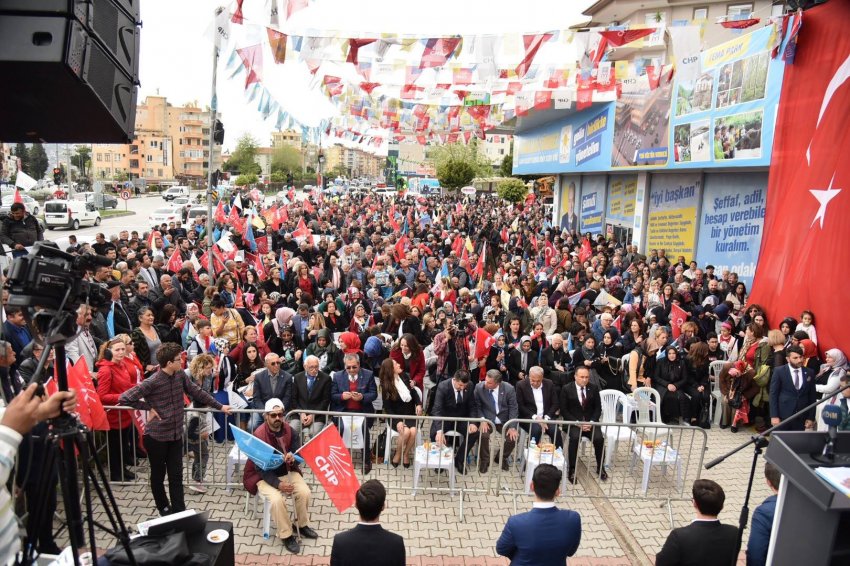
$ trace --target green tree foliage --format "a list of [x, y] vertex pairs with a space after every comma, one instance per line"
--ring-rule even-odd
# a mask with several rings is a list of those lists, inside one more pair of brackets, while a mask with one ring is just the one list
[[91, 162], [91, 151], [89, 145], [79, 145], [74, 148], [76, 153], [71, 156], [71, 161], [73, 166], [77, 167], [81, 178], [85, 179], [88, 178], [88, 174]]
[[509, 177], [512, 175], [513, 159], [513, 154], [512, 152], [504, 156], [501, 163], [500, 168], [500, 176], [505, 177]]
[[282, 183], [286, 181], [286, 174], [282, 172], [278, 171], [273, 171], [270, 175], [270, 181], [273, 183]]
[[511, 178], [500, 182], [497, 188], [497, 195], [501, 198], [510, 202], [515, 203], [522, 202], [526, 197], [528, 193], [528, 189], [524, 182], [520, 179], [515, 178]]
[[29, 151], [24, 143], [17, 143], [15, 147], [14, 154], [20, 161], [20, 169], [30, 175], [32, 175], [31, 172], [29, 160]]
[[293, 173], [301, 169], [302, 159], [301, 153], [295, 148], [290, 146], [284, 146], [276, 149], [273, 153], [270, 168], [272, 173], [277, 172], [285, 174], [289, 172]]
[[462, 162], [468, 164], [473, 172], [473, 177], [491, 177], [493, 174], [493, 167], [481, 151], [479, 151], [477, 140], [473, 140], [468, 144], [447, 144], [435, 147], [431, 153], [431, 156], [434, 162], [439, 176], [440, 168], [450, 162]]
[[235, 182], [236, 186], [247, 186], [255, 184], [259, 182], [258, 174], [242, 174], [237, 177]]
[[474, 165], [468, 161], [457, 159], [451, 159], [441, 163], [437, 167], [436, 173], [442, 187], [450, 189], [457, 189], [469, 185], [476, 176], [476, 171]]
[[327, 171], [326, 176], [331, 179], [335, 179], [337, 177], [348, 177], [348, 168], [342, 164], [338, 164], [331, 169]]
[[29, 151], [30, 170], [29, 174], [36, 179], [42, 179], [48, 168], [48, 158], [44, 146], [40, 143], [35, 143]]
[[263, 171], [255, 159], [258, 145], [256, 140], [249, 134], [245, 134], [238, 140], [236, 148], [232, 153], [229, 160], [223, 164], [223, 170], [233, 173], [238, 173], [242, 175], [258, 175]]

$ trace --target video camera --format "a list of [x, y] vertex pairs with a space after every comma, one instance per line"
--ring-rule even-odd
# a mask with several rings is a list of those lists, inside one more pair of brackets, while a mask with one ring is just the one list
[[86, 303], [95, 308], [101, 308], [111, 301], [110, 295], [101, 287], [85, 280], [86, 271], [92, 271], [101, 266], [112, 266], [109, 259], [92, 254], [72, 255], [62, 251], [52, 242], [37, 242], [29, 255], [17, 258], [10, 264], [8, 276], [8, 286], [10, 293], [8, 304], [12, 306], [35, 307], [56, 311], [75, 312], [81, 304]]
[[449, 329], [450, 332], [456, 336], [463, 337], [467, 336], [471, 331], [469, 326], [474, 317], [471, 313], [461, 313], [457, 315]]

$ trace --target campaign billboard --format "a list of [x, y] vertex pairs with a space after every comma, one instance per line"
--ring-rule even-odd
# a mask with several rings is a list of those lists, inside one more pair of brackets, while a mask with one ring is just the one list
[[760, 251], [766, 208], [768, 173], [750, 173], [745, 176], [729, 173], [715, 173], [706, 176], [702, 208], [700, 218], [697, 260], [700, 265], [714, 264], [717, 274], [726, 269], [736, 272], [749, 289], [752, 282]]
[[603, 219], [605, 208], [606, 179], [604, 175], [597, 176], [586, 176], [582, 179], [579, 207], [580, 229], [581, 233], [590, 233], [594, 235], [602, 233], [603, 223]]
[[649, 209], [647, 225], [646, 250], [665, 249], [667, 257], [674, 261], [679, 255], [684, 256], [687, 262], [695, 258], [697, 214], [702, 195], [701, 186], [701, 175], [695, 173], [653, 175], [649, 195]]

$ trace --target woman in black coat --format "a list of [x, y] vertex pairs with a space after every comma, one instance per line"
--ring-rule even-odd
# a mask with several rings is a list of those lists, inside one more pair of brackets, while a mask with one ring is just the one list
[[658, 392], [661, 398], [661, 416], [664, 424], [673, 424], [680, 416], [687, 422], [690, 418], [690, 401], [684, 391], [689, 383], [689, 376], [683, 360], [681, 359], [675, 346], [667, 346], [665, 353], [665, 357], [659, 360], [656, 365], [652, 385]]
[[613, 389], [624, 392], [622, 376], [620, 365], [623, 354], [623, 350], [622, 345], [617, 342], [617, 332], [609, 330], [603, 334], [602, 343], [597, 347], [597, 351], [600, 357], [598, 371], [600, 377], [605, 383], [604, 388], [609, 389]]
[[572, 364], [574, 368], [583, 367], [587, 367], [591, 372], [599, 370], [601, 356], [596, 350], [596, 339], [590, 334], [588, 334], [581, 346], [575, 349], [572, 356]]
[[[388, 358], [382, 362], [378, 375], [381, 388], [381, 394], [383, 402], [383, 409], [385, 414], [396, 415], [417, 416], [422, 414], [422, 399], [407, 374], [403, 372], [400, 363]], [[395, 468], [401, 461], [405, 468], [409, 467], [412, 453], [416, 440], [416, 419], [391, 419], [389, 426], [398, 433], [396, 450], [391, 462]]]
[[696, 342], [690, 345], [686, 359], [686, 365], [689, 375], [689, 383], [684, 389], [685, 393], [690, 396], [690, 413], [688, 422], [693, 426], [710, 424], [712, 416], [710, 414], [708, 423], [700, 423], [699, 418], [704, 406], [709, 405], [711, 391], [709, 374], [710, 360], [710, 353], [708, 344], [704, 342]]

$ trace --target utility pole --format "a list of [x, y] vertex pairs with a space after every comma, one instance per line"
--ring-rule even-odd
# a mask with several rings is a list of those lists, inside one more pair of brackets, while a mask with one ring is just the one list
[[[216, 91], [217, 71], [220, 47], [220, 34], [218, 29], [213, 29], [214, 35], [213, 58], [211, 89], [210, 120], [208, 142], [209, 157], [208, 164], [207, 209], [208, 209], [207, 220], [208, 264], [207, 269], [210, 276], [214, 280], [215, 273], [214, 269], [213, 250], [214, 243], [213, 238], [213, 204], [212, 200], [214, 188], [213, 181], [214, 134], [215, 130], [217, 113], [217, 95]], [[214, 12], [214, 28], [217, 23], [218, 16], [224, 11], [224, 7], [218, 7]]]

